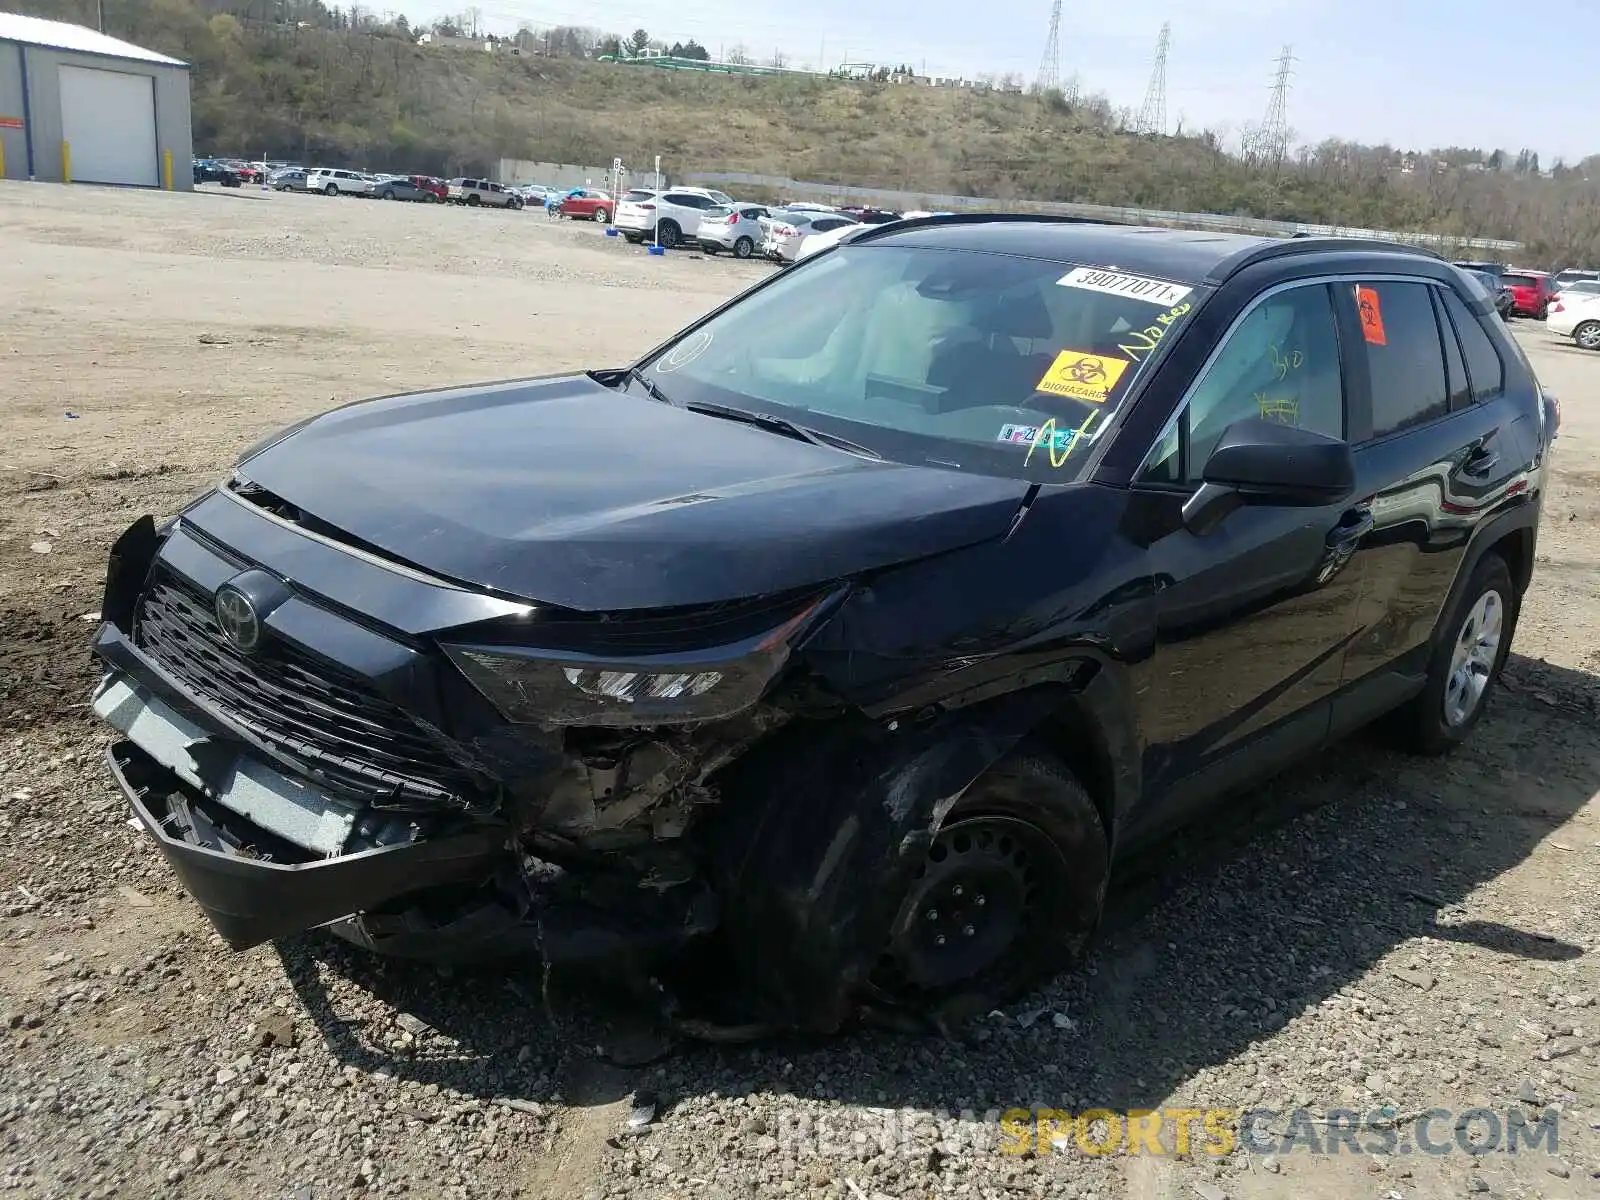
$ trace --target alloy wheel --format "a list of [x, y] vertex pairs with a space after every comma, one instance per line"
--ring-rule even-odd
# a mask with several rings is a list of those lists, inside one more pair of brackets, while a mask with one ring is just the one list
[[1505, 603], [1499, 592], [1492, 589], [1484, 592], [1470, 609], [1457, 634], [1444, 693], [1444, 714], [1447, 725], [1454, 727], [1462, 725], [1475, 713], [1482, 701], [1498, 661], [1504, 625]]

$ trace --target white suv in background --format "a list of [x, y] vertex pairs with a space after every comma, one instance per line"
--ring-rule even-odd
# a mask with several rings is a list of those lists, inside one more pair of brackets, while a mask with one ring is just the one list
[[724, 195], [706, 189], [683, 187], [662, 189], [658, 194], [654, 189], [639, 188], [629, 192], [618, 206], [615, 223], [626, 239], [635, 244], [645, 240], [658, 240], [661, 246], [671, 249], [696, 238], [703, 215], [724, 203], [718, 197]]
[[349, 195], [372, 196], [374, 181], [371, 177], [355, 171], [340, 169], [320, 169], [307, 174], [304, 186], [308, 192], [321, 192], [330, 196]]
[[1579, 348], [1592, 351], [1600, 349], [1600, 294], [1581, 290], [1567, 289], [1557, 294], [1549, 306], [1545, 321], [1547, 332], [1558, 337], [1571, 339]]

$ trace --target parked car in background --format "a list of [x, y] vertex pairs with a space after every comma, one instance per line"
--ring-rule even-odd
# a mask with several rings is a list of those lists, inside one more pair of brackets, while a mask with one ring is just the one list
[[[90, 706], [112, 731], [105, 767], [138, 830], [236, 953], [318, 927], [371, 951], [444, 962], [579, 963], [725, 1039], [796, 1028], [831, 1034], [862, 1015], [929, 1032], [1024, 996], [1090, 950], [1118, 867], [1147, 860], [1185, 823], [1252, 831], [1247, 793], [1374, 721], [1418, 758], [1463, 748], [1494, 701], [1532, 575], [1560, 412], [1485, 299], [1439, 258], [1399, 245], [969, 218], [876, 228], [741, 295], [634, 362], [347, 404], [266, 436], [175, 517], [139, 516], [111, 547], [92, 648], [102, 674]], [[1295, 852], [1343, 861], [1371, 803], [1309, 826]], [[1505, 756], [1502, 727], [1454, 768], [1466, 776]], [[41, 863], [47, 886], [72, 886], [79, 865]], [[1325, 951], [1334, 911], [1299, 943]], [[1394, 904], [1385, 882], [1360, 898]]]
[[636, 243], [649, 235], [653, 228], [655, 212], [655, 202], [661, 192], [653, 187], [635, 187], [623, 194], [616, 203], [614, 224], [627, 240]]
[[1600, 350], [1600, 293], [1569, 289], [1561, 293], [1551, 302], [1546, 319], [1546, 328], [1549, 333], [1562, 338], [1570, 338], [1575, 345], [1586, 350]]
[[1501, 282], [1511, 290], [1514, 301], [1513, 314], [1541, 320], [1545, 318], [1550, 300], [1555, 291], [1551, 276], [1544, 272], [1528, 270], [1507, 270], [1500, 275]]
[[349, 195], [367, 197], [372, 196], [373, 179], [363, 173], [344, 169], [319, 169], [309, 173], [306, 180], [306, 191], [319, 192], [329, 196]]
[[784, 263], [796, 262], [802, 244], [807, 237], [859, 224], [851, 218], [832, 211], [825, 212], [797, 211], [792, 209], [785, 212], [774, 213], [767, 219], [767, 233], [761, 250], [765, 256]]
[[458, 177], [449, 181], [447, 195], [452, 203], [473, 207], [486, 206], [520, 210], [523, 206], [522, 197], [515, 191], [495, 181], [481, 179]]
[[887, 223], [901, 219], [898, 213], [873, 207], [857, 206], [847, 206], [837, 210], [842, 214], [854, 217], [859, 223], [871, 225]]
[[428, 203], [441, 203], [448, 200], [448, 184], [440, 178], [424, 175], [413, 175], [408, 177], [414, 185], [424, 193], [423, 202]]
[[726, 251], [741, 259], [753, 257], [765, 237], [760, 219], [768, 215], [769, 210], [762, 205], [737, 203], [731, 206], [718, 206], [708, 210], [701, 218], [695, 240], [707, 253], [714, 254]]
[[299, 167], [286, 167], [273, 171], [268, 178], [268, 184], [274, 191], [307, 191], [308, 171]]
[[1552, 305], [1565, 297], [1573, 297], [1600, 294], [1600, 279], [1578, 279], [1559, 286], [1555, 294], [1552, 298]]
[[515, 185], [515, 189], [522, 198], [526, 206], [534, 206], [543, 207], [554, 190], [544, 185], [529, 183]]
[[586, 219], [599, 223], [607, 223], [617, 209], [610, 194], [604, 190], [585, 187], [570, 189], [562, 196], [557, 210], [559, 216], [570, 219]]
[[217, 183], [225, 187], [238, 187], [242, 185], [242, 177], [232, 168], [214, 160], [204, 159], [195, 159], [192, 165], [193, 183], [197, 185], [205, 183]]
[[1463, 268], [1465, 274], [1483, 288], [1485, 294], [1493, 304], [1501, 320], [1510, 320], [1515, 301], [1511, 288], [1503, 282], [1500, 276], [1483, 271]]
[[1553, 285], [1558, 292], [1577, 282], [1600, 282], [1600, 270], [1573, 268], [1568, 267], [1556, 272], [1553, 278]]
[[[617, 227], [630, 242], [637, 243], [647, 239], [658, 241], [660, 245], [670, 249], [684, 243], [695, 243], [702, 218], [710, 211], [732, 205], [720, 205], [710, 190], [694, 188], [666, 188], [644, 200], [630, 202], [617, 208]], [[634, 189], [651, 192], [655, 189]]]
[[796, 263], [825, 250], [873, 226], [867, 223], [844, 224], [835, 228], [806, 235], [802, 240], [795, 259]]
[[413, 177], [397, 175], [380, 175], [375, 180], [372, 194], [376, 198], [384, 200], [402, 200], [418, 202], [437, 202], [437, 198], [427, 189], [417, 183]]
[[1463, 269], [1480, 271], [1495, 276], [1499, 276], [1507, 269], [1506, 264], [1485, 260], [1456, 260], [1451, 264]]

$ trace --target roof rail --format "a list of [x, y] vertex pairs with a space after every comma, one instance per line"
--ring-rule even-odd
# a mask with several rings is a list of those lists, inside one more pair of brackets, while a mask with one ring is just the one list
[[1381, 239], [1331, 236], [1298, 232], [1288, 238], [1271, 240], [1226, 259], [1211, 274], [1211, 278], [1219, 281], [1247, 267], [1271, 258], [1330, 250], [1361, 250], [1381, 253], [1419, 255], [1443, 262], [1449, 261], [1437, 252], [1421, 246]]
[[1134, 223], [1075, 216], [1041, 213], [1011, 212], [976, 212], [966, 213], [938, 214], [894, 221], [868, 227], [870, 232], [855, 235], [848, 240], [853, 244], [914, 229], [935, 226], [993, 223], [1014, 223], [1033, 222], [1066, 225], [1110, 226], [1136, 228]]

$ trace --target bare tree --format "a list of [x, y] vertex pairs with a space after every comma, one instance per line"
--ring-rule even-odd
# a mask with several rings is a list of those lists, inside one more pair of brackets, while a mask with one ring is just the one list
[[737, 44], [728, 50], [726, 57], [727, 62], [734, 65], [749, 65], [752, 61], [745, 47], [741, 44]]
[[780, 50], [775, 50], [768, 64], [772, 67], [780, 69], [786, 68], [789, 60], [785, 54]]

